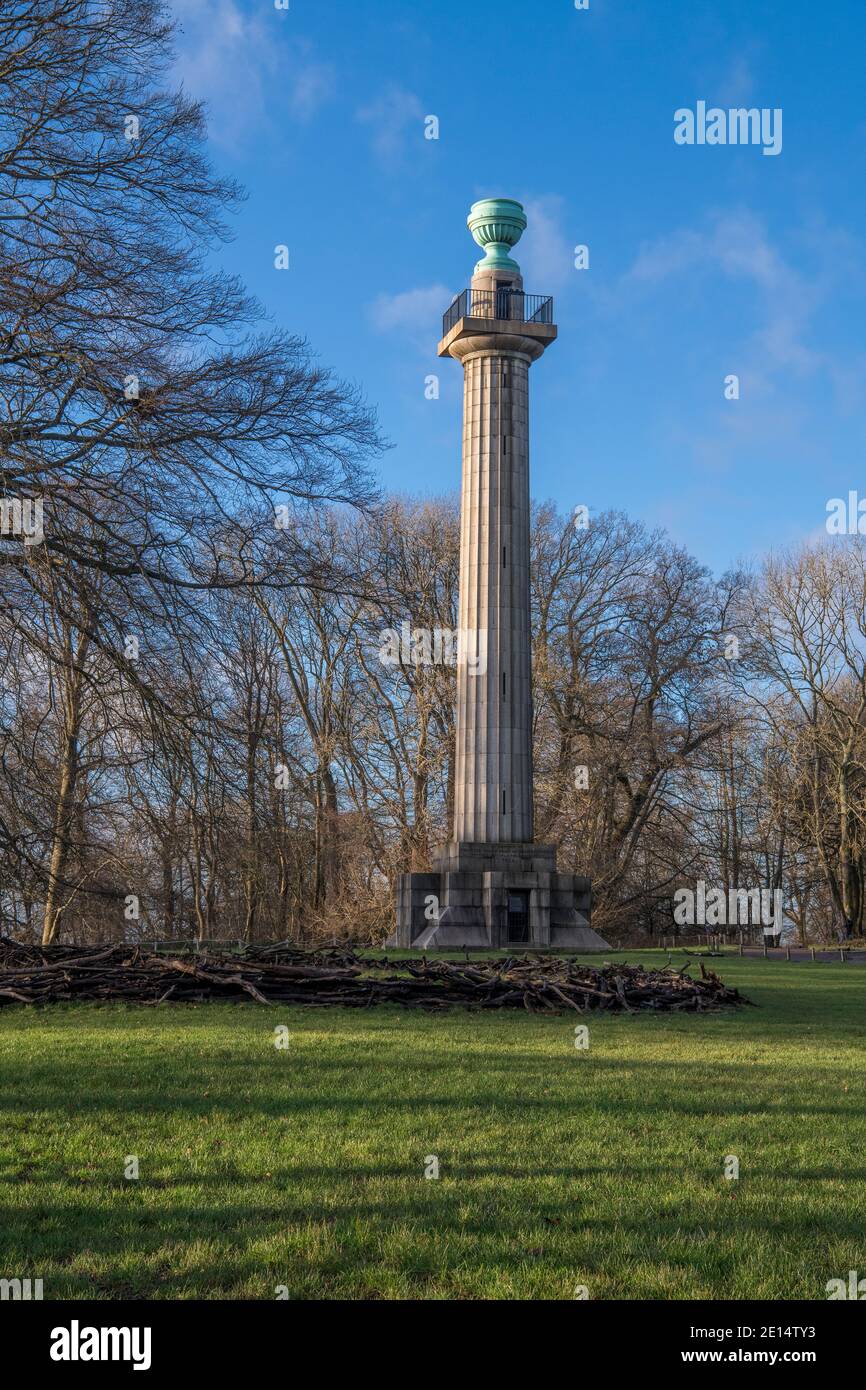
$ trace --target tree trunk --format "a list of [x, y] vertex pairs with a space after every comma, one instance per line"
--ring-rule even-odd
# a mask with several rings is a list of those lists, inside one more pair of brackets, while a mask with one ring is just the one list
[[71, 633], [66, 631], [63, 650], [64, 714], [59, 757], [59, 780], [43, 922], [42, 945], [49, 945], [55, 940], [64, 908], [62, 898], [67, 887], [66, 874], [70, 855], [71, 833], [74, 824], [79, 765], [79, 740], [81, 713], [82, 667], [88, 644], [86, 637], [80, 640], [77, 653], [74, 649]]

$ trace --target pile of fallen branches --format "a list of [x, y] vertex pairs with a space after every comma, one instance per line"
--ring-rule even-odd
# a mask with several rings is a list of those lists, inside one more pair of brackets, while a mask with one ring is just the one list
[[599, 968], [557, 956], [527, 955], [460, 962], [435, 958], [397, 959], [359, 957], [347, 948], [306, 951], [286, 945], [247, 948], [242, 955], [211, 952], [181, 959], [156, 954], [141, 945], [35, 947], [0, 938], [0, 1005], [93, 1001], [153, 1005], [168, 1002], [187, 1003], [251, 999], [258, 1003], [361, 1007], [390, 1004], [434, 1010], [457, 1006], [472, 1008], [521, 1008], [533, 1013], [662, 1011], [708, 1012], [749, 1002], [701, 965], [701, 979], [693, 979], [686, 968], [645, 969], [641, 966], [606, 963]]

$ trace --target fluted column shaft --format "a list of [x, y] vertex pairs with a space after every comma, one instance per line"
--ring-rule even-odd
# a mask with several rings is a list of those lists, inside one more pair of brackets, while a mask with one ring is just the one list
[[491, 334], [451, 349], [462, 360], [465, 372], [460, 577], [460, 628], [467, 658], [458, 664], [457, 687], [454, 840], [478, 842], [533, 841], [532, 717], [529, 552], [530, 525], [528, 372], [538, 347], [512, 334]]

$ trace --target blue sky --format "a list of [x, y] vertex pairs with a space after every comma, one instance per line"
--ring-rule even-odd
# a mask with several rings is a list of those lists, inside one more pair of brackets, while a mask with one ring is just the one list
[[[516, 252], [528, 291], [555, 295], [559, 340], [532, 372], [532, 495], [598, 511], [613, 507], [660, 526], [717, 572], [741, 559], [822, 533], [828, 498], [866, 491], [866, 86], [866, 5], [860, 0], [594, 0], [585, 12], [565, 0], [296, 0], [283, 12], [268, 0], [173, 0], [182, 28], [176, 76], [208, 105], [213, 163], [243, 181], [249, 194], [220, 260], [243, 277], [277, 324], [307, 336], [322, 360], [361, 385], [394, 445], [378, 470], [385, 488], [435, 496], [459, 487], [461, 369], [435, 356], [443, 312], [480, 255], [464, 225], [470, 202], [502, 194], [524, 201], [531, 223]], [[674, 111], [704, 100], [709, 106], [782, 108], [783, 150], [770, 158], [757, 146], [679, 146], [674, 141]], [[575, 270], [573, 248], [589, 245], [590, 270]], [[724, 399], [725, 376], [740, 377], [740, 400]], [[277, 244], [289, 246], [290, 270], [273, 268]], [[440, 400], [424, 399], [430, 372], [441, 377]], [[440, 139], [424, 139], [428, 115], [439, 117]]]

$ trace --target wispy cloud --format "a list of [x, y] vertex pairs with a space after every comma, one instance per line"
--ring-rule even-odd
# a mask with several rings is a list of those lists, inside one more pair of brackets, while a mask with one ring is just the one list
[[[832, 349], [824, 329], [827, 314], [837, 313], [841, 294], [853, 301], [863, 288], [862, 251], [849, 233], [820, 223], [784, 228], [784, 234], [771, 235], [765, 220], [747, 208], [715, 212], [695, 227], [684, 227], [644, 244], [630, 267], [604, 301], [607, 310], [645, 335], [656, 325], [663, 351], [674, 352], [685, 373], [694, 354], [694, 387], [700, 400], [709, 383], [708, 373], [715, 373], [715, 405], [697, 417], [677, 411], [667, 418], [667, 444], [672, 456], [686, 459], [700, 485], [694, 499], [696, 519], [706, 501], [707, 479], [736, 476], [743, 459], [762, 457], [773, 467], [783, 456], [789, 468], [799, 468], [821, 448], [826, 432], [825, 406], [827, 390], [836, 394], [838, 408], [852, 412], [866, 363]], [[740, 396], [735, 402], [723, 399], [723, 379], [730, 373], [740, 378]], [[657, 314], [667, 313], [673, 299], [676, 305], [676, 348]], [[691, 326], [682, 311], [682, 305], [694, 305]], [[725, 306], [735, 295], [736, 313], [727, 313]]]
[[711, 75], [706, 79], [707, 89], [713, 91], [719, 104], [726, 106], [733, 106], [750, 103], [757, 90], [756, 68], [763, 51], [763, 44], [752, 39], [729, 59], [717, 84], [713, 83]]
[[442, 316], [455, 294], [443, 285], [438, 284], [426, 287], [421, 287], [391, 295], [383, 294], [374, 301], [369, 310], [371, 320], [375, 328], [382, 333], [399, 332], [417, 348], [429, 354], [432, 342], [437, 341], [440, 334]]
[[549, 194], [522, 198], [529, 224], [514, 254], [521, 266], [527, 290], [542, 293], [560, 288], [574, 270], [574, 255], [572, 243], [564, 228], [564, 201], [560, 195]]
[[357, 120], [371, 129], [373, 151], [382, 163], [392, 166], [401, 163], [407, 152], [407, 139], [413, 127], [419, 143], [423, 141], [424, 108], [416, 95], [393, 83], [373, 102], [359, 109], [357, 113]]
[[174, 75], [192, 96], [207, 102], [209, 134], [220, 143], [236, 147], [278, 109], [269, 99], [271, 91], [279, 91], [279, 110], [302, 122], [310, 120], [337, 90], [334, 66], [318, 60], [310, 43], [292, 38], [284, 24], [286, 12], [270, 8], [257, 14], [245, 12], [235, 0], [171, 0], [180, 28]]
[[684, 228], [642, 246], [632, 266], [620, 281], [614, 296], [621, 304], [631, 302], [632, 297], [675, 277], [683, 285], [689, 277], [718, 276], [752, 285], [761, 297], [763, 322], [753, 330], [750, 345], [755, 365], [764, 373], [782, 369], [806, 374], [815, 371], [825, 359], [810, 348], [807, 341], [810, 319], [824, 297], [824, 280], [813, 272], [808, 277], [786, 259], [770, 239], [762, 221], [748, 210], [741, 209], [716, 215], [701, 229]]
[[292, 109], [297, 117], [303, 121], [310, 120], [331, 98], [335, 90], [335, 74], [332, 65], [302, 58], [294, 73], [290, 97]]

